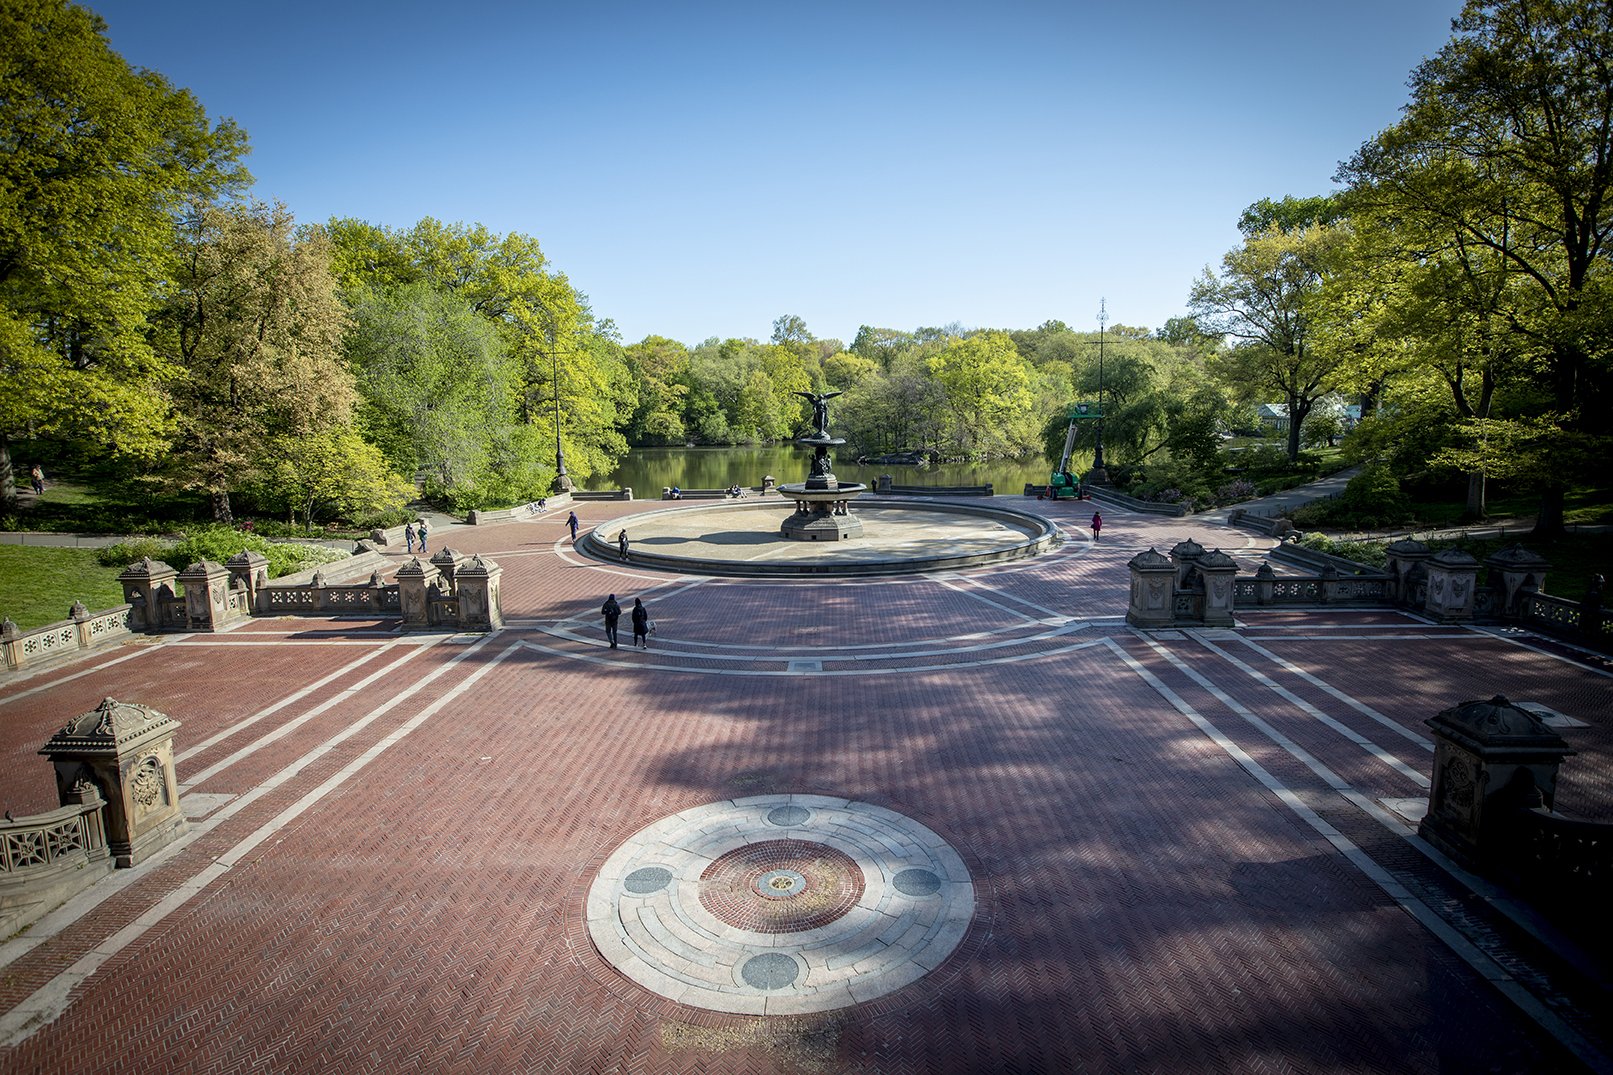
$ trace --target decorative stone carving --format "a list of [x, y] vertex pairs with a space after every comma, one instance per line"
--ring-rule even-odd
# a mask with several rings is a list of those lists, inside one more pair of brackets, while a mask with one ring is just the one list
[[1446, 549], [1432, 556], [1427, 563], [1428, 585], [1425, 609], [1428, 614], [1444, 622], [1472, 621], [1474, 614], [1475, 590], [1479, 564], [1470, 554], [1454, 549]]
[[1198, 557], [1198, 569], [1204, 585], [1203, 625], [1229, 627], [1234, 624], [1234, 584], [1237, 566], [1230, 556], [1219, 550], [1213, 550]]
[[1126, 621], [1134, 626], [1145, 628], [1170, 627], [1174, 618], [1174, 580], [1175, 568], [1171, 560], [1151, 548], [1131, 558], [1128, 564], [1131, 574], [1131, 596]]
[[1482, 864], [1489, 856], [1497, 836], [1502, 834], [1512, 815], [1538, 798], [1549, 809], [1554, 801], [1557, 772], [1563, 758], [1574, 754], [1565, 741], [1533, 714], [1498, 695], [1491, 699], [1466, 702], [1444, 711], [1425, 722], [1434, 732], [1436, 746], [1429, 809], [1419, 828], [1419, 835], [1450, 855], [1470, 864]]
[[125, 569], [117, 578], [124, 590], [124, 600], [132, 606], [130, 624], [132, 630], [157, 631], [162, 629], [160, 599], [164, 593], [172, 594], [171, 582], [177, 577], [177, 570], [165, 563], [147, 557]]
[[1427, 545], [1422, 542], [1407, 538], [1396, 541], [1386, 547], [1386, 569], [1392, 577], [1391, 589], [1393, 599], [1403, 604], [1416, 604], [1415, 591], [1417, 583], [1426, 577], [1426, 563], [1431, 555]]
[[1491, 586], [1497, 593], [1499, 612], [1506, 617], [1516, 617], [1521, 613], [1523, 600], [1530, 594], [1545, 591], [1545, 579], [1551, 565], [1542, 556], [1518, 544], [1497, 551], [1485, 559], [1485, 563], [1490, 569]]
[[65, 806], [84, 801], [90, 783], [107, 803], [105, 818], [108, 845], [118, 867], [131, 866], [172, 841], [186, 829], [173, 762], [172, 738], [180, 723], [149, 707], [107, 698], [96, 708], [68, 722], [40, 751], [55, 767], [59, 801]]
[[457, 569], [457, 589], [459, 601], [459, 625], [463, 630], [488, 631], [502, 627], [501, 601], [499, 593], [499, 581], [502, 569], [494, 562], [478, 555]]
[[430, 557], [430, 563], [436, 567], [441, 576], [443, 589], [448, 593], [455, 592], [457, 585], [457, 572], [466, 559], [465, 554], [446, 546]]
[[1198, 562], [1205, 553], [1204, 547], [1191, 537], [1176, 544], [1170, 551], [1170, 559], [1175, 569], [1175, 584], [1178, 589], [1198, 589], [1202, 584], [1198, 569]]
[[439, 575], [438, 567], [431, 563], [422, 563], [418, 557], [413, 557], [396, 572], [396, 579], [399, 589], [400, 610], [405, 629], [422, 629], [431, 625], [431, 591], [436, 588]]
[[177, 576], [184, 589], [187, 628], [194, 631], [215, 631], [227, 625], [231, 620], [242, 618], [242, 612], [232, 612], [229, 600], [230, 570], [215, 562], [204, 560], [192, 564]]
[[225, 562], [225, 567], [229, 571], [232, 586], [246, 591], [248, 608], [255, 610], [259, 609], [259, 595], [268, 583], [268, 560], [264, 555], [250, 550], [245, 549]]

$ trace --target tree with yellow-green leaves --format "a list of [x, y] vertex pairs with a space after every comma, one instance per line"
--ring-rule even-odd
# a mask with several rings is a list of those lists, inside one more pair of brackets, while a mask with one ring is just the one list
[[247, 148], [245, 135], [229, 121], [211, 123], [197, 100], [153, 72], [133, 69], [107, 45], [105, 24], [96, 14], [61, 0], [7, 0], [0, 4], [0, 277], [0, 436], [0, 502], [15, 498], [9, 444], [17, 437], [53, 436], [93, 441], [103, 453], [152, 460], [165, 450], [173, 426], [167, 385], [176, 374], [171, 355], [152, 348], [148, 322], [171, 263], [175, 216], [193, 199], [211, 200], [249, 179], [239, 162]]
[[284, 439], [333, 435], [351, 426], [357, 393], [340, 353], [348, 316], [330, 272], [327, 242], [320, 232], [297, 234], [291, 215], [282, 205], [249, 204], [195, 205], [182, 223], [168, 302], [156, 319], [155, 346], [177, 372], [169, 382], [177, 429], [167, 468], [182, 486], [207, 493], [215, 521], [232, 521], [231, 493], [260, 480]]

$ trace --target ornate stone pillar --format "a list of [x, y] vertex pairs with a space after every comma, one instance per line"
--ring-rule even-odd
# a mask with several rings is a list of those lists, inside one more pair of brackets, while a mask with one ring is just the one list
[[1516, 811], [1532, 805], [1537, 791], [1541, 802], [1549, 809], [1553, 804], [1557, 774], [1562, 759], [1573, 754], [1567, 743], [1536, 716], [1498, 695], [1490, 700], [1465, 702], [1425, 721], [1435, 734], [1436, 746], [1428, 811], [1419, 826], [1419, 835], [1452, 856], [1472, 865], [1493, 857], [1495, 843]]
[[1172, 626], [1174, 619], [1174, 588], [1175, 568], [1171, 560], [1151, 548], [1131, 558], [1128, 564], [1131, 575], [1131, 589], [1129, 606], [1126, 619], [1129, 624], [1143, 628], [1159, 628]]
[[431, 606], [430, 596], [439, 576], [439, 570], [431, 563], [422, 563], [418, 557], [413, 557], [397, 571], [396, 578], [399, 588], [400, 611], [405, 629], [423, 629], [430, 626]]
[[1257, 596], [1257, 603], [1262, 606], [1273, 604], [1276, 575], [1268, 560], [1263, 562], [1255, 573]]
[[453, 593], [457, 591], [457, 572], [466, 559], [465, 555], [449, 547], [445, 546], [430, 557], [430, 563], [437, 568], [443, 580], [442, 585], [446, 592]]
[[228, 605], [229, 571], [222, 564], [204, 560], [192, 564], [177, 576], [183, 586], [188, 629], [195, 631], [215, 631], [232, 620]]
[[1490, 581], [1497, 598], [1496, 612], [1507, 618], [1515, 618], [1521, 615], [1523, 601], [1529, 593], [1544, 592], [1545, 576], [1551, 565], [1544, 558], [1517, 543], [1488, 556], [1485, 563], [1490, 569]]
[[1415, 590], [1418, 578], [1427, 576], [1425, 566], [1431, 554], [1425, 543], [1408, 538], [1396, 541], [1386, 547], [1386, 569], [1392, 577], [1391, 596], [1398, 604], [1417, 605]]
[[1336, 566], [1331, 563], [1325, 563], [1319, 573], [1319, 578], [1321, 594], [1320, 599], [1323, 604], [1337, 604], [1340, 579], [1340, 575]]
[[1443, 622], [1464, 622], [1473, 620], [1477, 577], [1480, 565], [1470, 554], [1454, 549], [1446, 549], [1432, 556], [1427, 563], [1428, 579], [1425, 612]]
[[15, 670], [23, 666], [24, 660], [21, 632], [13, 620], [7, 617], [0, 621], [0, 650], [3, 650], [5, 667]]
[[230, 585], [234, 588], [244, 590], [248, 599], [248, 607], [255, 611], [265, 611], [259, 607], [259, 596], [268, 583], [268, 559], [261, 554], [250, 550], [244, 550], [231, 558], [224, 564], [230, 575]]
[[1180, 542], [1171, 549], [1170, 558], [1175, 570], [1175, 585], [1178, 590], [1203, 588], [1198, 569], [1199, 562], [1205, 553], [1204, 547], [1191, 538]]
[[105, 823], [108, 846], [118, 867], [133, 866], [179, 836], [185, 829], [173, 759], [172, 738], [180, 723], [146, 706], [106, 699], [95, 709], [70, 721], [39, 751], [54, 764], [59, 800], [63, 806], [83, 803], [90, 783], [106, 802]]
[[499, 590], [499, 582], [502, 569], [493, 561], [474, 556], [457, 570], [457, 590], [459, 601], [459, 626], [461, 630], [490, 631], [503, 626]]
[[176, 569], [167, 564], [147, 557], [125, 569], [118, 577], [124, 593], [124, 600], [131, 605], [130, 626], [132, 630], [155, 632], [164, 629], [159, 602], [159, 592], [165, 588], [171, 594], [173, 581], [177, 575]]
[[1212, 550], [1199, 558], [1198, 564], [1204, 586], [1203, 623], [1207, 626], [1231, 627], [1234, 623], [1234, 581], [1238, 567], [1231, 557], [1219, 550]]

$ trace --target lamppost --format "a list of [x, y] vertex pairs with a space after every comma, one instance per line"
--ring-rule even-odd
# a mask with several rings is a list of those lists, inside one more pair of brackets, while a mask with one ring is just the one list
[[551, 349], [550, 353], [552, 366], [552, 381], [554, 396], [555, 455], [557, 472], [553, 482], [553, 491], [557, 493], [571, 492], [574, 486], [567, 473], [560, 433], [560, 387], [558, 377], [558, 357], [559, 351]]
[[1100, 311], [1098, 317], [1100, 325], [1100, 341], [1099, 364], [1100, 379], [1098, 409], [1095, 440], [1094, 465], [1086, 480], [1093, 484], [1106, 485], [1108, 481], [1103, 452], [1104, 382], [1104, 334], [1107, 317], [1105, 300], [1100, 297]]

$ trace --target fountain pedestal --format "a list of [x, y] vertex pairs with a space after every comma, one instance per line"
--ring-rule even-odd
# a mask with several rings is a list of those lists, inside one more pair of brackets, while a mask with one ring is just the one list
[[832, 472], [828, 448], [845, 443], [843, 439], [831, 437], [821, 430], [817, 433], [796, 439], [796, 443], [815, 450], [809, 479], [801, 483], [786, 483], [778, 487], [780, 494], [796, 503], [796, 511], [781, 524], [780, 533], [786, 539], [808, 541], [835, 541], [862, 536], [862, 521], [850, 512], [850, 501], [867, 488], [863, 483], [840, 483]]

